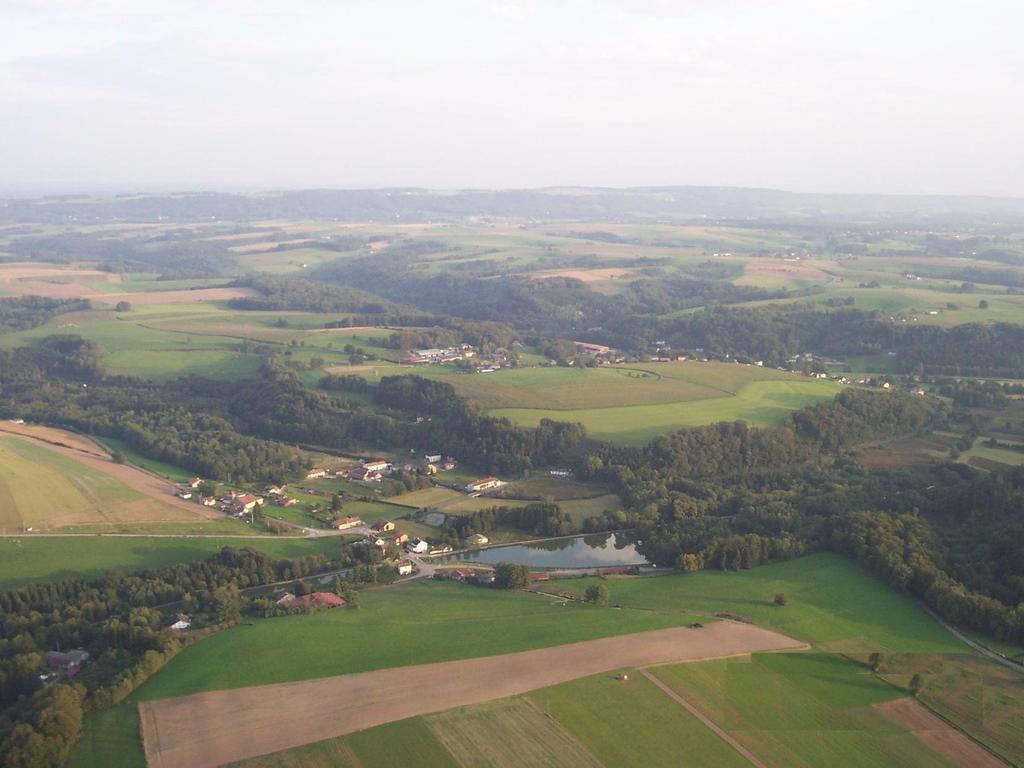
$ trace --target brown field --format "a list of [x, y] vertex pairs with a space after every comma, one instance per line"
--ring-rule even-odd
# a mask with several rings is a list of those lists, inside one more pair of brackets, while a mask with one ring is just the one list
[[225, 519], [223, 514], [206, 507], [179, 499], [174, 494], [177, 488], [168, 481], [129, 465], [114, 463], [103, 448], [86, 437], [56, 429], [34, 425], [21, 425], [5, 422], [0, 424], [0, 440], [8, 433], [38, 443], [50, 450], [67, 456], [82, 464], [99, 471], [119, 481], [130, 488], [145, 495], [145, 499], [121, 503], [110, 509], [99, 509], [71, 514], [59, 514], [48, 516], [47, 526], [56, 528], [97, 523], [158, 522], [190, 523]]
[[59, 299], [82, 298], [101, 304], [112, 305], [124, 300], [137, 305], [219, 301], [253, 295], [253, 291], [245, 288], [210, 288], [144, 292], [104, 293], [75, 281], [85, 279], [92, 281], [98, 280], [113, 284], [120, 282], [120, 276], [96, 270], [70, 267], [63, 268], [50, 265], [17, 262], [8, 264], [0, 264], [0, 294], [35, 295]]
[[[746, 263], [744, 271], [745, 282], [754, 282], [760, 279], [807, 281], [822, 283], [829, 282], [833, 277], [821, 269], [822, 261], [811, 263], [806, 260], [796, 261], [787, 261], [779, 259], [755, 259]], [[827, 266], [835, 266], [831, 262]]]
[[802, 649], [808, 646], [774, 632], [751, 625], [720, 621], [699, 629], [673, 628], [497, 656], [380, 670], [293, 683], [250, 687], [140, 703], [139, 710], [147, 762], [150, 768], [208, 768], [339, 736], [397, 720], [505, 698], [579, 678], [624, 668], [743, 655], [757, 651]]
[[988, 752], [962, 733], [946, 723], [912, 698], [900, 698], [875, 705], [875, 708], [893, 722], [912, 731], [917, 738], [931, 748], [965, 768], [1005, 768], [1005, 763]]

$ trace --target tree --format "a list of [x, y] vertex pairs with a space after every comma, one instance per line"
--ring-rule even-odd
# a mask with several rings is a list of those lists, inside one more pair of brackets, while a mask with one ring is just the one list
[[775, 594], [773, 601], [776, 606], [785, 606], [789, 600], [785, 592], [780, 592]]
[[340, 512], [342, 507], [342, 502], [340, 494], [336, 493], [332, 496], [331, 507], [331, 512], [336, 513]]
[[116, 464], [125, 464], [126, 460], [124, 454], [118, 451], [113, 451], [111, 455], [112, 461]]
[[585, 594], [585, 598], [587, 602], [597, 605], [607, 605], [610, 597], [608, 588], [603, 584], [596, 584], [587, 587]]
[[978, 304], [978, 308], [981, 309], [988, 309], [989, 305], [987, 300], [983, 299], [981, 299]]
[[130, 312], [133, 308], [131, 303], [126, 301], [119, 301], [115, 306], [115, 310], [118, 312]]
[[703, 555], [699, 553], [685, 553], [679, 556], [677, 566], [679, 571], [683, 573], [694, 573], [703, 569], [704, 563]]
[[909, 682], [909, 690], [914, 696], [918, 695], [923, 686], [923, 680], [920, 674], [914, 674]]
[[528, 567], [524, 565], [519, 565], [506, 562], [500, 562], [495, 567], [495, 576], [494, 587], [500, 589], [522, 589], [528, 586], [530, 582], [530, 572]]
[[869, 668], [874, 672], [877, 672], [881, 667], [883, 660], [883, 655], [879, 652], [874, 652], [869, 655], [868, 664]]

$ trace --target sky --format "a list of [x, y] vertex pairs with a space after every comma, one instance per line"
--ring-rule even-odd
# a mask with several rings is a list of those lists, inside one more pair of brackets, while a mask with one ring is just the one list
[[766, 187], [797, 191], [1003, 195], [1024, 197], [1024, 44], [1024, 4], [1005, 0], [501, 0], [456, 1], [338, 0], [0, 0], [0, 193], [211, 189], [258, 190], [296, 188], [622, 186], [704, 185]]

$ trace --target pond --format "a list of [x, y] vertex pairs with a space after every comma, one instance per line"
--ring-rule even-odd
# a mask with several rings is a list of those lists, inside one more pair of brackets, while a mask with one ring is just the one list
[[602, 533], [554, 540], [538, 543], [503, 546], [458, 554], [444, 559], [495, 564], [502, 561], [542, 568], [584, 568], [635, 565], [647, 565], [648, 561], [636, 548], [634, 538], [626, 533]]

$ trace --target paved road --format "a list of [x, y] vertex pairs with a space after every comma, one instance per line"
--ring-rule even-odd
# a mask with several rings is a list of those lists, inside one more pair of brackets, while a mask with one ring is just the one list
[[976, 641], [946, 622], [935, 612], [926, 605], [921, 603], [922, 608], [954, 637], [969, 647], [990, 659], [1008, 668], [1024, 674], [1024, 665], [1020, 664]]

